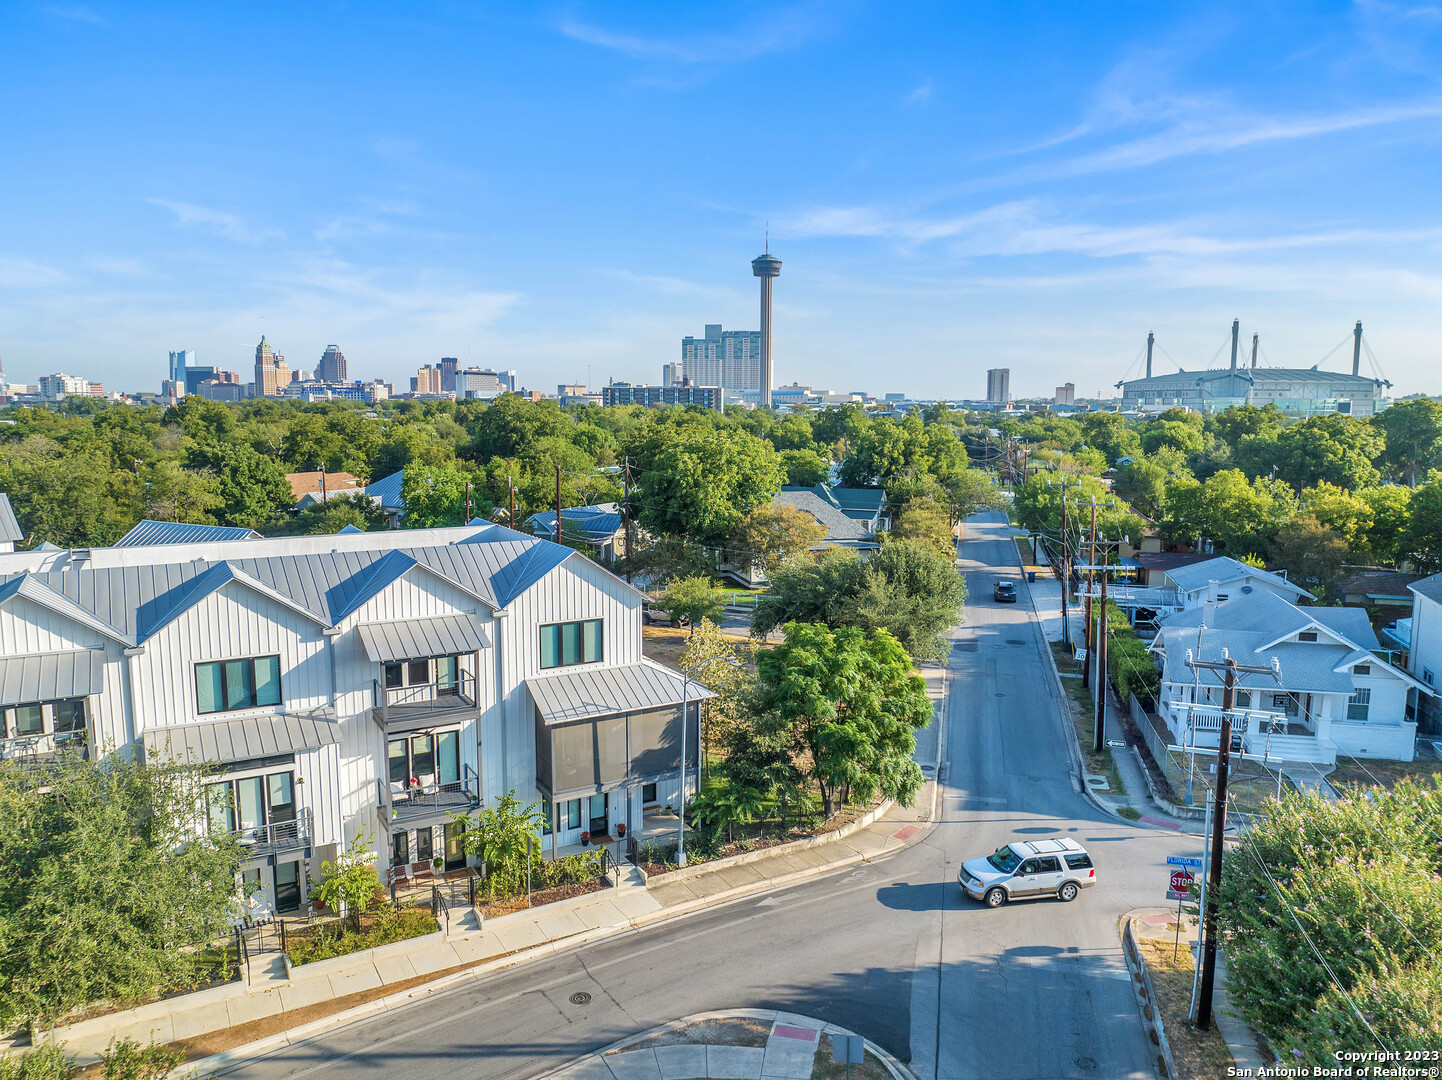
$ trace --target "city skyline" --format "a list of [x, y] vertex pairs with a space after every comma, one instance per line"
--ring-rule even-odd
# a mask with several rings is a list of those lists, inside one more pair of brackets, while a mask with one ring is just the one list
[[[1157, 333], [1159, 372], [1206, 367], [1234, 317], [1259, 336], [1264, 365], [1310, 368], [1361, 319], [1395, 393], [1440, 392], [1436, 200], [1439, 19], [1382, 4], [1327, 8], [1129, 9], [1104, 15], [1036, 8], [977, 10], [798, 5], [636, 9], [620, 16], [595, 6], [519, 14], [496, 7], [408, 13], [217, 12], [176, 20], [161, 6], [13, 4], [0, 17], [15, 60], [0, 75], [0, 92], [19, 105], [0, 140], [8, 158], [45, 164], [6, 175], [0, 209], [0, 343], [12, 380], [71, 370], [121, 390], [150, 389], [161, 354], [190, 347], [204, 363], [243, 372], [262, 332], [307, 370], [338, 340], [354, 374], [397, 380], [437, 357], [526, 373], [527, 383], [652, 381], [681, 336], [708, 322], [757, 329], [755, 282], [746, 270], [768, 227], [788, 280], [775, 305], [776, 383], [858, 386], [919, 396], [970, 397], [989, 366], [1012, 368], [1015, 396], [1046, 396], [1067, 380], [1088, 398], [1126, 376], [1149, 331]], [[675, 169], [675, 149], [704, 133], [722, 168]], [[272, 74], [235, 93], [263, 39]], [[207, 55], [175, 95], [172, 59]], [[344, 48], [356, 63], [316, 69], [307, 56]], [[483, 70], [448, 60], [480, 51], [494, 58]]]

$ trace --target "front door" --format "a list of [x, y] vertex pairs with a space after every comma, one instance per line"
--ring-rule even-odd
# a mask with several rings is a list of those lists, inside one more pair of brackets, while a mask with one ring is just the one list
[[445, 826], [444, 834], [445, 852], [445, 868], [449, 870], [465, 867], [466, 857], [462, 844], [465, 830], [465, 821], [452, 821]]
[[392, 866], [406, 866], [409, 861], [408, 833], [403, 830], [393, 834]]
[[293, 911], [301, 906], [300, 862], [279, 863], [275, 868], [275, 905], [277, 912]]
[[423, 827], [417, 831], [416, 856], [418, 862], [429, 865], [433, 859], [433, 833], [431, 827]]
[[587, 801], [589, 818], [589, 824], [588, 829], [593, 837], [599, 837], [607, 834], [609, 830], [608, 821], [608, 794], [604, 794], [590, 796]]

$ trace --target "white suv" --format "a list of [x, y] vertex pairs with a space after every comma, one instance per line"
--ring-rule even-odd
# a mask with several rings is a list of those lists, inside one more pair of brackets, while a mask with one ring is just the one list
[[1034, 841], [1020, 841], [998, 848], [990, 857], [965, 861], [958, 873], [959, 884], [966, 894], [994, 908], [1003, 906], [1008, 900], [1052, 895], [1065, 902], [1075, 899], [1080, 889], [1095, 885], [1095, 870], [1089, 854], [1069, 837]]

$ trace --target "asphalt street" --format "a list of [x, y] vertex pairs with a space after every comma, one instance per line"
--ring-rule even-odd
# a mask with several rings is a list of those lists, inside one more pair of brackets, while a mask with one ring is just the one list
[[[1017, 578], [1010, 528], [998, 513], [968, 520], [959, 552], [970, 595], [963, 626], [954, 631], [943, 756], [941, 820], [923, 841], [893, 856], [760, 897], [731, 903], [524, 966], [253, 1062], [238, 1073], [249, 1077], [526, 1078], [539, 1076], [611, 1041], [691, 1013], [741, 1007], [785, 1009], [821, 1018], [861, 1032], [911, 1065], [921, 1080], [965, 1078], [1153, 1077], [1153, 1053], [1140, 1025], [1118, 940], [1118, 917], [1131, 907], [1164, 903], [1168, 854], [1200, 854], [1198, 839], [1130, 826], [1099, 812], [1075, 789], [1060, 704], [1023, 582], [1018, 604], [995, 605], [991, 585], [999, 577]], [[1092, 851], [1099, 882], [1070, 905], [1046, 898], [990, 910], [958, 893], [957, 866], [1011, 839], [1071, 835]]]

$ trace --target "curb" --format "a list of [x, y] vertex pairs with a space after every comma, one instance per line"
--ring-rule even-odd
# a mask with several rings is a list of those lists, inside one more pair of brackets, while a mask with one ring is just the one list
[[[851, 866], [888, 857], [924, 839], [935, 824], [938, 784], [934, 784], [931, 811], [923, 829], [904, 841], [869, 856], [859, 853], [819, 867], [804, 869], [782, 877], [735, 888], [618, 923], [558, 939], [482, 963], [453, 974], [201, 1059], [186, 1062], [170, 1074], [170, 1080], [183, 1080], [197, 1073], [202, 1076], [229, 1073], [260, 1057], [307, 1042], [365, 1020], [453, 990], [514, 967], [577, 948], [637, 932], [646, 927], [747, 898], [788, 887]], [[909, 1071], [897, 1080], [914, 1080]]]
[[1157, 996], [1147, 967], [1140, 954], [1132, 928], [1133, 919], [1148, 909], [1132, 909], [1121, 916], [1121, 937], [1124, 955], [1132, 977], [1132, 983], [1143, 1024], [1158, 1052], [1158, 1075], [1169, 1078], [1179, 1077], [1170, 1045], [1165, 1032]]
[[[656, 1035], [705, 1020], [739, 1018], [768, 1020], [774, 1022], [782, 1017], [820, 1025], [820, 1034], [858, 1034], [847, 1029], [805, 1015], [779, 1010], [733, 1009], [692, 1014], [634, 1035], [628, 1036], [574, 1060], [562, 1068], [543, 1075], [535, 1080], [548, 1080], [561, 1076], [581, 1062], [617, 1051]], [[883, 1063], [894, 1080], [919, 1080], [913, 1072], [892, 1055], [869, 1039], [865, 1039], [865, 1048]]]

